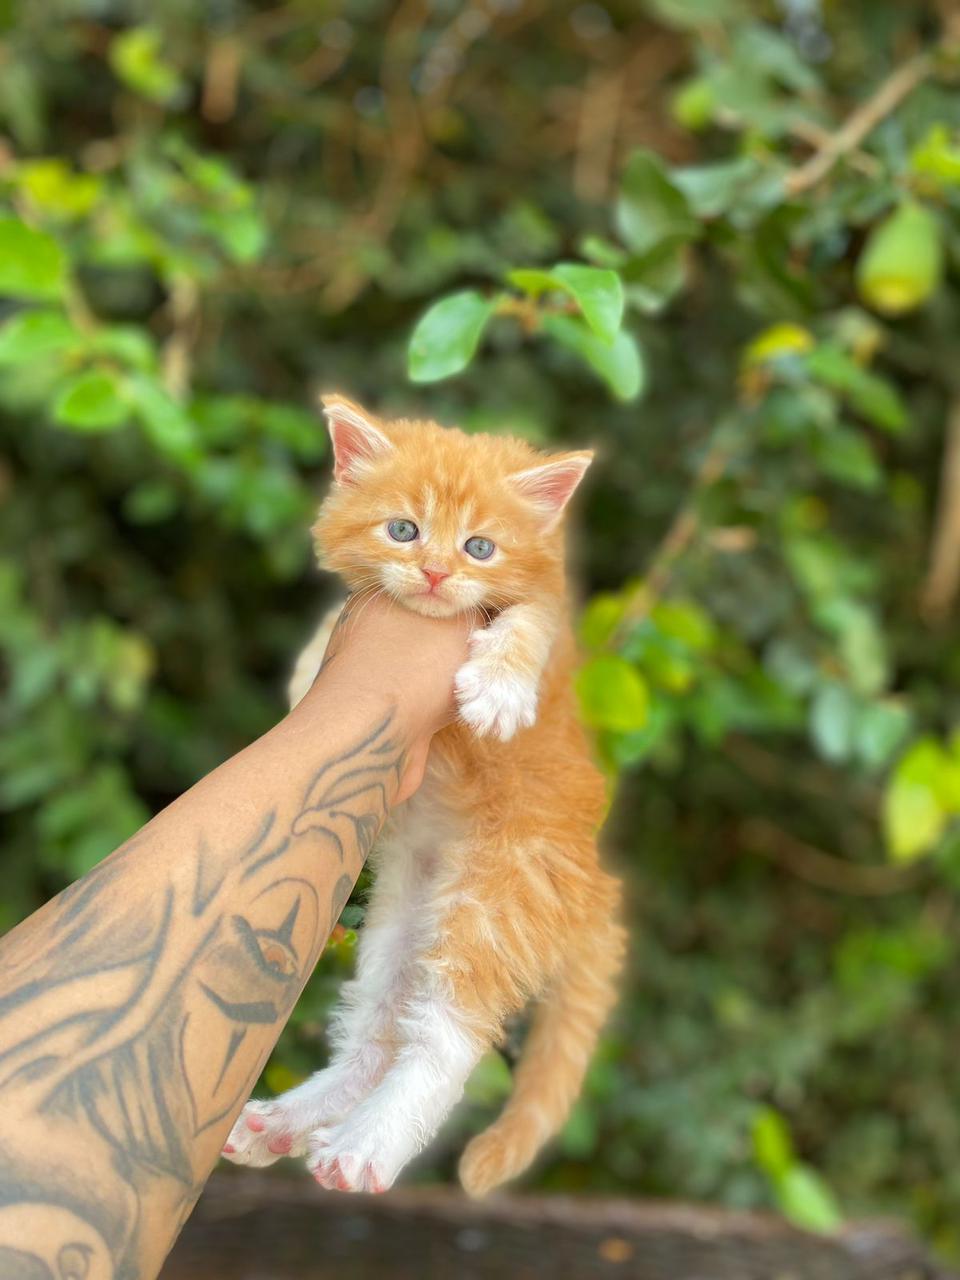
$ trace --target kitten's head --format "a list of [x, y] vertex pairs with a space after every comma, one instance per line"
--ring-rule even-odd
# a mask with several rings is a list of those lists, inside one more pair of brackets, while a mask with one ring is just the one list
[[323, 399], [334, 455], [334, 481], [313, 530], [322, 562], [358, 592], [381, 590], [413, 610], [432, 616], [447, 616], [477, 607], [494, 611], [562, 587], [562, 537], [560, 527], [564, 508], [592, 459], [588, 451], [545, 456], [515, 438], [468, 434], [425, 421], [381, 421], [340, 396]]

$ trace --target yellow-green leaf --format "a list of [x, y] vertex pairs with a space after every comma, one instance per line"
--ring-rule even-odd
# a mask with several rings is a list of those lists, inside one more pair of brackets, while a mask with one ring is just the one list
[[623, 658], [616, 655], [603, 655], [590, 660], [577, 675], [577, 689], [585, 720], [594, 727], [624, 733], [632, 732], [645, 727], [649, 713], [649, 695], [646, 683], [634, 667]]

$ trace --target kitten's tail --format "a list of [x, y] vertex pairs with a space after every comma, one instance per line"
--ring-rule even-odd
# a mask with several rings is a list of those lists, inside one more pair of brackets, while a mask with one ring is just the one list
[[611, 879], [606, 881], [611, 890], [610, 912], [598, 915], [605, 922], [593, 933], [587, 928], [566, 958], [562, 970], [537, 1009], [515, 1076], [512, 1095], [498, 1121], [468, 1144], [459, 1164], [460, 1181], [469, 1195], [479, 1197], [525, 1170], [547, 1140], [559, 1131], [577, 1097], [600, 1030], [616, 998], [616, 979], [622, 967], [626, 943], [626, 932], [610, 918], [619, 898], [620, 885]]

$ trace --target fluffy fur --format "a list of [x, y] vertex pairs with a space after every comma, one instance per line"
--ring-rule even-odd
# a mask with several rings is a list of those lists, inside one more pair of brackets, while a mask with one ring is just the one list
[[[358, 593], [385, 591], [411, 609], [437, 616], [480, 607], [490, 623], [472, 636], [469, 659], [455, 680], [461, 719], [435, 737], [423, 787], [394, 812], [374, 854], [377, 872], [353, 980], [345, 986], [334, 1024], [332, 1064], [274, 1102], [247, 1104], [225, 1149], [237, 1163], [268, 1164], [282, 1154], [302, 1154], [321, 1185], [344, 1190], [383, 1190], [442, 1124], [480, 1055], [500, 1038], [506, 1017], [538, 1001], [510, 1099], [498, 1121], [468, 1144], [459, 1167], [466, 1191], [478, 1196], [522, 1172], [566, 1119], [614, 996], [625, 939], [616, 919], [621, 887], [599, 867], [595, 838], [604, 812], [604, 788], [577, 718], [571, 679], [575, 656], [565, 591], [561, 516], [591, 457], [584, 452], [545, 457], [518, 439], [461, 433], [426, 421], [382, 422], [336, 396], [324, 402], [335, 453], [335, 481], [314, 528], [322, 562]], [[317, 670], [332, 622], [329, 618], [299, 660], [291, 687], [292, 701], [302, 696]], [[392, 542], [386, 526], [395, 519], [415, 521], [420, 535], [411, 542]], [[475, 535], [497, 544], [489, 560], [473, 560], [463, 547]]]

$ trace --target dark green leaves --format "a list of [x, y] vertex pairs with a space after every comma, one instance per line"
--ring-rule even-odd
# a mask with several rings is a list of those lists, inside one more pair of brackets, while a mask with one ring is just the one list
[[619, 199], [616, 208], [616, 225], [625, 243], [635, 254], [645, 254], [664, 244], [681, 242], [695, 238], [701, 229], [692, 214], [685, 195], [669, 180], [658, 157], [648, 151], [637, 151], [630, 159], [622, 179]]
[[851, 355], [832, 344], [822, 344], [805, 357], [806, 368], [816, 380], [845, 396], [853, 409], [869, 421], [888, 431], [898, 432], [906, 426], [907, 412], [896, 388], [887, 380], [864, 367]]
[[62, 294], [66, 279], [66, 260], [59, 244], [53, 237], [10, 216], [0, 216], [0, 294], [19, 298], [43, 300], [57, 298]]
[[408, 351], [408, 374], [412, 381], [423, 383], [437, 381], [461, 372], [472, 360], [485, 327], [493, 311], [493, 304], [474, 291], [468, 290], [448, 296], [435, 303], [420, 319], [411, 338]]

